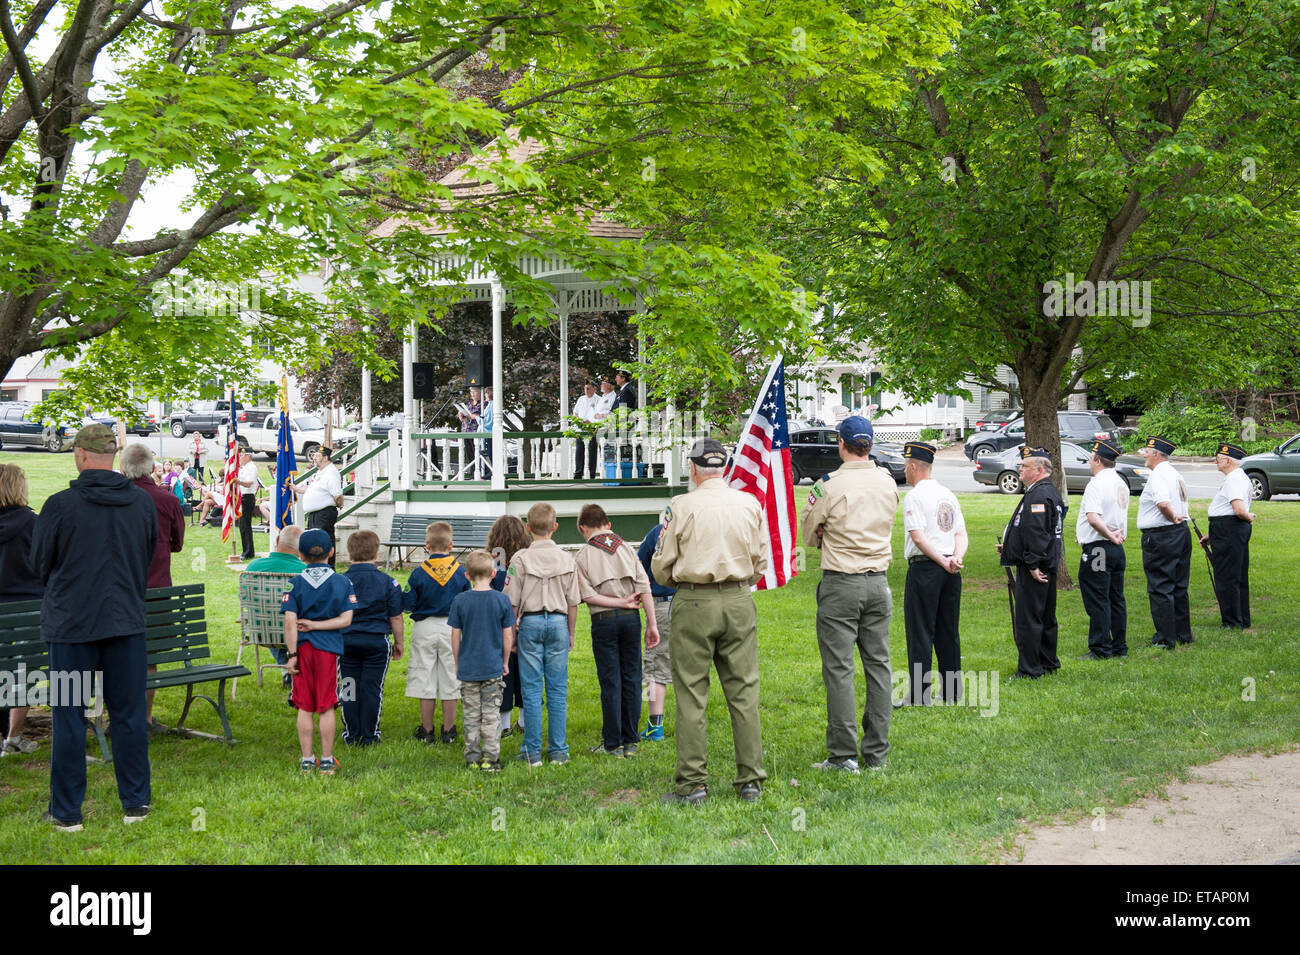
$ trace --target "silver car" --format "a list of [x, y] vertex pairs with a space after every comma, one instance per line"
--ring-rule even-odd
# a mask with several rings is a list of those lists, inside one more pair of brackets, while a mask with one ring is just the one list
[[[974, 477], [977, 482], [988, 485], [996, 485], [1004, 494], [1021, 494], [1024, 489], [1018, 470], [1023, 445], [998, 454], [982, 456], [975, 462]], [[1061, 452], [1068, 493], [1082, 493], [1092, 475], [1089, 466], [1091, 451], [1070, 442], [1061, 441]], [[1128, 485], [1131, 494], [1141, 494], [1150, 473], [1143, 459], [1133, 456], [1121, 456], [1116, 462], [1116, 470]]]

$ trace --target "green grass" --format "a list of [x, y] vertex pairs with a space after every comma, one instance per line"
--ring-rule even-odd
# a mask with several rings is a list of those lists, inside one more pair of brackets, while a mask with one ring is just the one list
[[[1082, 662], [1073, 658], [1086, 650], [1086, 621], [1077, 591], [1059, 595], [1062, 671], [1050, 680], [1004, 682], [1017, 663], [1008, 622], [1005, 580], [991, 547], [1014, 503], [1000, 494], [961, 497], [973, 543], [965, 574], [962, 622], [963, 664], [967, 670], [1001, 671], [996, 717], [968, 708], [906, 710], [894, 716], [888, 770], [858, 778], [821, 775], [809, 765], [824, 756], [825, 703], [814, 630], [818, 554], [790, 587], [757, 596], [767, 792], [758, 807], [743, 805], [731, 794], [733, 759], [728, 719], [716, 680], [708, 716], [712, 800], [699, 809], [661, 807], [657, 796], [672, 787], [673, 705], [669, 695], [667, 743], [645, 745], [634, 760], [595, 758], [585, 751], [599, 736], [599, 701], [584, 610], [570, 670], [568, 738], [575, 757], [570, 765], [531, 770], [512, 762], [495, 778], [466, 772], [460, 747], [426, 747], [408, 738], [418, 719], [416, 703], [404, 697], [405, 660], [390, 669], [383, 718], [385, 743], [362, 753], [340, 747], [345, 768], [333, 779], [299, 777], [293, 714], [277, 681], [242, 680], [230, 713], [238, 746], [169, 737], [150, 745], [155, 810], [143, 826], [123, 826], [111, 768], [91, 765], [83, 834], [53, 833], [36, 824], [48, 794], [48, 744], [32, 756], [0, 760], [0, 854], [10, 862], [697, 862], [974, 862], [996, 857], [1028, 823], [1129, 803], [1184, 775], [1187, 768], [1235, 751], [1287, 749], [1300, 738], [1293, 572], [1288, 554], [1300, 532], [1300, 506], [1293, 502], [1258, 503], [1252, 558], [1254, 633], [1221, 632], [1203, 561], [1194, 554], [1191, 601], [1196, 645], [1169, 653], [1142, 649], [1151, 631], [1136, 535], [1128, 543], [1131, 656], [1126, 661]], [[185, 552], [172, 559], [175, 580], [206, 582], [209, 629], [218, 659], [234, 660], [237, 642], [235, 573], [225, 568], [217, 530], [189, 529]], [[27, 469], [35, 506], [74, 476], [71, 456], [13, 452], [0, 457]], [[892, 650], [895, 670], [904, 670], [901, 521], [894, 545]], [[162, 721], [174, 722], [182, 695], [161, 690], [155, 708]], [[220, 731], [211, 709], [191, 718], [196, 729]], [[504, 757], [518, 752], [518, 736], [505, 741]], [[1242, 700], [1246, 680], [1254, 681], [1254, 701]]]

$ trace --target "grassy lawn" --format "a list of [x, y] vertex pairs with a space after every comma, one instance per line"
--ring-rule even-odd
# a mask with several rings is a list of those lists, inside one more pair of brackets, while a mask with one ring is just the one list
[[[1187, 767], [1239, 751], [1285, 749], [1300, 739], [1300, 681], [1293, 665], [1298, 631], [1293, 566], [1285, 555], [1300, 534], [1300, 503], [1260, 502], [1252, 548], [1253, 632], [1221, 632], [1202, 556], [1193, 555], [1191, 612], [1196, 645], [1169, 653], [1146, 648], [1151, 630], [1136, 533], [1128, 542], [1129, 659], [1085, 663], [1086, 620], [1077, 591], [1059, 595], [1062, 671], [1051, 679], [1005, 683], [1015, 666], [1004, 577], [992, 548], [1014, 502], [1001, 494], [961, 496], [973, 543], [965, 574], [962, 625], [964, 669], [1000, 672], [978, 707], [902, 710], [893, 719], [888, 770], [859, 777], [821, 775], [809, 766], [824, 757], [825, 703], [814, 629], [818, 554], [790, 587], [758, 595], [765, 763], [769, 778], [763, 802], [751, 808], [733, 797], [730, 727], [717, 681], [710, 704], [711, 801], [699, 809], [661, 807], [657, 797], [671, 787], [674, 757], [672, 695], [668, 705], [668, 742], [644, 745], [635, 760], [596, 758], [585, 750], [599, 738], [599, 701], [585, 610], [570, 667], [568, 739], [575, 758], [569, 766], [531, 769], [507, 760], [519, 750], [518, 735], [504, 741], [502, 774], [490, 778], [464, 770], [461, 746], [424, 746], [409, 737], [418, 720], [417, 703], [404, 697], [405, 659], [390, 668], [383, 717], [385, 743], [361, 753], [340, 746], [343, 769], [335, 778], [299, 777], [293, 714], [277, 681], [242, 680], [230, 712], [238, 746], [169, 737], [150, 745], [155, 810], [143, 826], [123, 825], [111, 767], [91, 765], [83, 834], [55, 833], [36, 824], [48, 797], [48, 740], [35, 755], [0, 759], [0, 854], [9, 862], [752, 862], [977, 862], [996, 857], [1027, 823], [1126, 804], [1183, 775]], [[172, 566], [176, 583], [206, 582], [209, 630], [217, 658], [233, 661], [237, 646], [236, 574], [223, 566], [219, 530], [193, 528]], [[28, 471], [35, 507], [74, 476], [71, 454], [0, 453]], [[904, 671], [902, 522], [897, 523], [894, 548], [892, 650], [895, 671]], [[157, 694], [158, 718], [174, 723], [183, 695], [175, 690]], [[219, 733], [216, 716], [201, 702], [193, 727]], [[1202, 520], [1207, 502], [1197, 501], [1192, 512]], [[1066, 548], [1073, 571], [1079, 548]]]

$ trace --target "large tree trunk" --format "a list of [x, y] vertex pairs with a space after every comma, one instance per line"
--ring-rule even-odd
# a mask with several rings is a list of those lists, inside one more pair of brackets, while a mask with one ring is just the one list
[[[1057, 413], [1060, 396], [1060, 380], [1045, 380], [1044, 369], [1034, 359], [1039, 353], [1047, 357], [1046, 350], [1031, 349], [1029, 355], [1022, 355], [1016, 366], [1025, 416], [1026, 446], [1046, 448], [1053, 463], [1052, 480], [1063, 501], [1068, 501], [1067, 488], [1061, 456], [1059, 423]], [[1058, 568], [1058, 590], [1072, 590], [1074, 586], [1065, 555], [1064, 540], [1066, 527], [1063, 527], [1062, 544]]]

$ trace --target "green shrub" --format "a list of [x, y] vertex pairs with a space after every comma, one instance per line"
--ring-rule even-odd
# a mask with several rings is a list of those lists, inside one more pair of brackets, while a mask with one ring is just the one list
[[1123, 451], [1132, 451], [1140, 447], [1146, 438], [1153, 435], [1164, 437], [1177, 445], [1176, 454], [1191, 456], [1209, 456], [1215, 453], [1219, 444], [1226, 442], [1241, 446], [1250, 454], [1271, 450], [1277, 444], [1276, 435], [1270, 434], [1274, 421], [1259, 422], [1254, 429], [1254, 440], [1246, 440], [1245, 435], [1249, 432], [1221, 404], [1187, 403], [1167, 400], [1159, 403], [1143, 414], [1138, 423], [1138, 433], [1124, 438]]
[[919, 440], [924, 442], [933, 441], [941, 439], [943, 435], [943, 430], [936, 428], [923, 428], [919, 433]]

